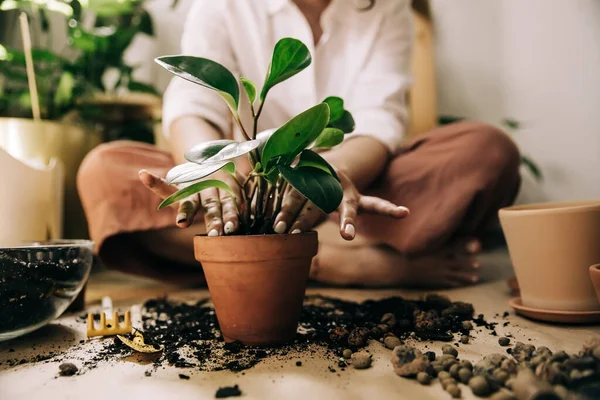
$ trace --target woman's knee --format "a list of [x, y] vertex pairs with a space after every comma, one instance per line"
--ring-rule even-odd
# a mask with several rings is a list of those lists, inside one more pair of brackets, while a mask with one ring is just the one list
[[508, 135], [498, 128], [482, 123], [473, 123], [470, 129], [466, 133], [468, 137], [461, 152], [471, 165], [475, 171], [482, 171], [488, 175], [495, 176], [507, 174], [512, 175], [518, 175], [520, 163], [520, 153], [516, 144]]

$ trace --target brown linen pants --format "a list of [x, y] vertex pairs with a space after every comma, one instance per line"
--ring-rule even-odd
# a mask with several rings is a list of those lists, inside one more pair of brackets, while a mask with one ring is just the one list
[[[357, 231], [373, 242], [389, 246], [404, 254], [411, 255], [436, 250], [456, 237], [477, 236], [491, 223], [496, 220], [498, 209], [513, 203], [520, 184], [520, 158], [518, 149], [511, 139], [500, 131], [490, 126], [475, 122], [460, 122], [434, 129], [406, 144], [368, 191], [369, 195], [379, 196], [411, 210], [410, 216], [402, 220], [370, 215], [359, 216]], [[129, 272], [173, 281], [173, 275], [199, 271], [197, 266], [183, 266], [150, 254], [132, 239], [131, 233], [174, 227], [176, 210], [172, 208], [157, 211], [160, 200], [139, 181], [138, 173], [142, 168], [163, 177], [174, 164], [171, 155], [152, 146], [136, 142], [120, 141], [101, 145], [92, 151], [83, 162], [78, 173], [77, 186], [89, 224], [91, 239], [95, 241], [97, 254], [106, 266]], [[197, 217], [197, 223], [202, 223], [202, 219]]]

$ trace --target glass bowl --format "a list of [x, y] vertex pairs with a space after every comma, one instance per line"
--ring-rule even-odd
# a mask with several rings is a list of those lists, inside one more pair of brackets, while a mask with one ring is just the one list
[[30, 242], [14, 246], [0, 247], [0, 341], [12, 339], [38, 329], [60, 316], [74, 300], [82, 289], [88, 278], [93, 260], [93, 242], [85, 240], [52, 240], [48, 241]]

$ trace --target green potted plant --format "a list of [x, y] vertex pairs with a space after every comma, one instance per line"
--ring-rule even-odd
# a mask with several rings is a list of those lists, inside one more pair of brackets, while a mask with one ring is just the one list
[[[281, 207], [285, 190], [290, 185], [326, 214], [334, 212], [342, 201], [343, 191], [335, 170], [313, 149], [326, 149], [338, 145], [354, 128], [354, 121], [341, 98], [331, 97], [296, 116], [270, 134], [257, 132], [257, 123], [270, 89], [300, 72], [311, 64], [310, 51], [301, 41], [285, 37], [276, 44], [266, 78], [261, 91], [248, 79], [241, 77], [239, 82], [229, 70], [212, 60], [182, 55], [160, 57], [155, 60], [173, 74], [217, 92], [226, 103], [246, 141], [219, 140], [199, 144], [185, 153], [186, 163], [175, 167], [166, 174], [167, 183], [188, 185], [164, 200], [158, 208], [164, 208], [207, 188], [214, 187], [235, 194], [225, 182], [205, 178], [219, 170], [227, 171], [235, 178], [240, 188], [241, 198], [236, 199], [240, 217], [240, 228], [235, 234], [224, 236], [197, 235], [194, 239], [195, 257], [202, 264], [223, 336], [226, 341], [238, 340], [246, 344], [261, 345], [285, 342], [295, 337], [311, 262], [318, 249], [317, 233], [277, 234], [273, 231], [273, 222]], [[243, 126], [238, 115], [240, 96], [240, 82], [249, 99], [254, 121], [252, 131]], [[240, 179], [236, 174], [234, 159], [241, 156], [248, 157], [252, 170], [249, 176]]]
[[[0, 29], [0, 110], [0, 146], [17, 158], [37, 158], [47, 163], [52, 157], [60, 159], [65, 167], [64, 238], [85, 238], [88, 234], [87, 224], [76, 189], [76, 174], [80, 164], [87, 153], [101, 142], [124, 138], [154, 143], [155, 110], [160, 107], [160, 100], [152, 86], [136, 81], [133, 77], [134, 68], [125, 62], [124, 53], [138, 33], [153, 34], [152, 22], [148, 13], [143, 7], [143, 0], [93, 0], [82, 2], [75, 0], [0, 0], [0, 17], [7, 29]], [[26, 57], [28, 52], [17, 47], [22, 38], [19, 33], [18, 14], [26, 12], [34, 34], [30, 43], [39, 115], [34, 115], [30, 82], [26, 69]], [[67, 43], [59, 52], [54, 45], [50, 23], [59, 25], [64, 23]], [[103, 78], [109, 70], [115, 76], [115, 85], [107, 86]], [[125, 97], [116, 94], [125, 90], [129, 92]]]

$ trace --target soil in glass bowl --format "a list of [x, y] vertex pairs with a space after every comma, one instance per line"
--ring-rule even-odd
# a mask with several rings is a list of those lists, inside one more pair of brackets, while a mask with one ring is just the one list
[[32, 243], [17, 247], [0, 248], [0, 340], [14, 337], [33, 330], [60, 316], [76, 297], [86, 281], [90, 271], [93, 258], [93, 243], [88, 241], [47, 241]]

